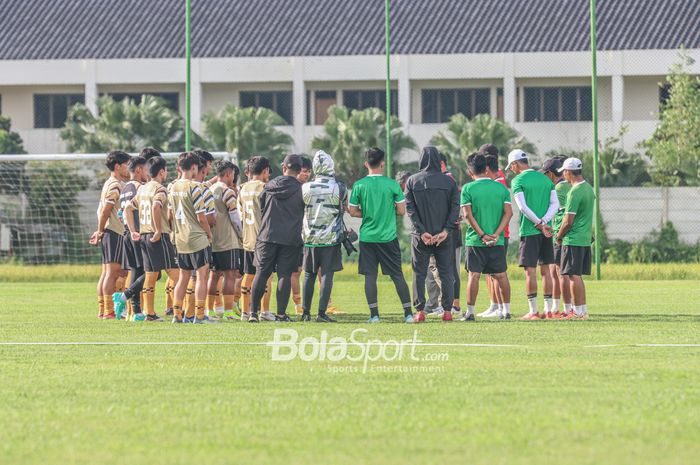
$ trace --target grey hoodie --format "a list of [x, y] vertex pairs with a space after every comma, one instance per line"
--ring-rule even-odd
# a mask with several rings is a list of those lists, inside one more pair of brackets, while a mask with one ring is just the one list
[[320, 149], [313, 158], [314, 180], [302, 185], [302, 190], [305, 209], [303, 224], [303, 240], [306, 245], [316, 247], [329, 246], [339, 244], [342, 240], [343, 229], [342, 224], [342, 217], [347, 196], [347, 189], [345, 185], [335, 179], [334, 163], [330, 155]]
[[419, 162], [420, 171], [409, 178], [406, 184], [406, 208], [413, 227], [412, 234], [418, 236], [426, 232], [435, 235], [444, 230], [451, 231], [455, 229], [455, 224], [459, 217], [459, 193], [456, 183], [452, 178], [441, 172], [439, 152], [436, 147], [428, 146], [423, 149]]

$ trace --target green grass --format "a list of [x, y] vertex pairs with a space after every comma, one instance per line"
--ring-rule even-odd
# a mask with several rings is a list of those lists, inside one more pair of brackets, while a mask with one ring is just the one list
[[[0, 264], [0, 283], [45, 282], [92, 282], [98, 279], [100, 271], [100, 265], [49, 265], [27, 266], [12, 264]], [[606, 280], [700, 280], [700, 263], [665, 263], [661, 264], [603, 264], [601, 275]], [[509, 266], [509, 275], [511, 280], [523, 280], [524, 276], [522, 272], [514, 263]], [[357, 265], [353, 263], [346, 263], [344, 272], [340, 275], [354, 278], [357, 274]], [[404, 265], [404, 273], [410, 273], [410, 265]]]
[[[263, 345], [0, 345], [0, 434], [0, 463], [45, 464], [182, 464], [267, 463], [392, 464], [416, 463], [495, 464], [693, 464], [699, 455], [700, 347], [639, 347], [634, 344], [700, 344], [700, 280], [588, 282], [590, 320], [554, 322], [478, 322], [474, 324], [430, 322], [419, 326], [402, 325], [390, 281], [382, 279], [379, 302], [386, 322], [370, 327], [362, 323], [366, 313], [361, 281], [347, 273], [339, 277], [332, 297], [348, 314], [336, 325], [266, 323], [257, 326], [236, 322], [213, 326], [136, 324], [95, 319], [93, 283], [48, 282], [3, 284], [0, 293], [0, 342], [267, 342], [277, 327], [294, 328], [304, 336], [320, 337], [322, 329], [347, 338], [356, 327], [367, 328], [370, 339], [409, 339], [416, 329], [420, 340], [432, 343], [509, 344], [519, 347], [418, 347], [418, 356], [447, 353], [447, 361], [376, 362], [368, 373], [361, 373], [361, 364], [350, 362], [271, 362], [271, 349]], [[513, 312], [524, 313], [523, 282], [514, 284]], [[379, 372], [379, 366], [424, 370], [409, 372]]]

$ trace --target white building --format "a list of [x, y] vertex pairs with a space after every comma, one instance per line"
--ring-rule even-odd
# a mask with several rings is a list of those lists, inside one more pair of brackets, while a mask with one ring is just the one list
[[[591, 147], [591, 65], [587, 0], [396, 0], [392, 2], [392, 45], [391, 72], [396, 114], [419, 145], [425, 145], [453, 113], [486, 113], [507, 120], [542, 151], [561, 148]], [[192, 128], [201, 130], [201, 116], [228, 103], [271, 107], [290, 124], [281, 128], [294, 136], [298, 150], [307, 151], [312, 137], [320, 132], [327, 109], [333, 102], [356, 108], [384, 105], [384, 2], [380, 0], [232, 0], [193, 0]], [[29, 153], [54, 153], [66, 150], [58, 136], [70, 104], [81, 101], [94, 111], [97, 96], [108, 93], [118, 98], [152, 92], [166, 98], [179, 111], [184, 112], [184, 0], [145, 0], [98, 2], [87, 0], [6, 0], [0, 18], [0, 113], [11, 118]], [[694, 58], [700, 58], [700, 3], [696, 0], [598, 0], [598, 84], [601, 139], [616, 134], [623, 124], [630, 128], [623, 141], [628, 150], [652, 133], [664, 88], [660, 86], [683, 45]], [[700, 60], [691, 70], [700, 74]]]

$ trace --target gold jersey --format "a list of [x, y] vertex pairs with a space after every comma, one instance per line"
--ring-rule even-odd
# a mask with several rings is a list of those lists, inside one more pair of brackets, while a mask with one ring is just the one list
[[[139, 233], [144, 234], [155, 233], [155, 221], [161, 221], [161, 232], [165, 234], [171, 234], [171, 229], [168, 217], [169, 202], [166, 188], [156, 181], [151, 180], [140, 188], [137, 193], [132, 202], [133, 206], [138, 209], [139, 215]], [[161, 209], [160, 212], [160, 218], [153, 218], [153, 206], [158, 203]]]
[[119, 217], [119, 211], [120, 209], [119, 200], [124, 183], [118, 179], [112, 176], [111, 176], [105, 181], [101, 193], [98, 214], [98, 223], [99, 221], [100, 214], [106, 205], [111, 205], [112, 207], [111, 212], [106, 224], [105, 229], [108, 229], [120, 235], [123, 235], [125, 231], [124, 225]]
[[254, 251], [257, 239], [260, 229], [262, 212], [260, 206], [260, 196], [263, 191], [265, 182], [257, 180], [251, 180], [241, 185], [238, 198], [239, 210], [242, 216], [243, 232], [243, 248], [247, 251]]
[[235, 190], [227, 186], [221, 182], [213, 183], [209, 188], [214, 198], [214, 206], [216, 213], [216, 222], [212, 230], [213, 239], [212, 242], [212, 248], [213, 252], [218, 252], [241, 248], [242, 244], [241, 239], [230, 218], [230, 214], [237, 211], [237, 194]]
[[175, 233], [175, 243], [177, 252], [185, 254], [198, 252], [209, 246], [209, 240], [204, 230], [197, 219], [197, 214], [206, 214], [206, 208], [203, 197], [202, 188], [199, 183], [185, 179], [179, 179], [171, 184], [168, 200], [174, 215], [173, 229]]

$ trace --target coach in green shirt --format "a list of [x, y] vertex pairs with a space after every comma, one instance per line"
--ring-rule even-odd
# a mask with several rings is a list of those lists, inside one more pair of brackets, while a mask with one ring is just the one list
[[567, 196], [565, 216], [556, 238], [558, 243], [562, 244], [561, 274], [569, 276], [571, 293], [573, 300], [575, 316], [579, 318], [587, 318], [587, 314], [585, 288], [582, 276], [591, 274], [591, 251], [593, 219], [595, 196], [593, 189], [585, 180], [582, 175], [582, 162], [576, 158], [570, 158], [565, 160], [561, 170], [565, 178], [572, 186]]
[[368, 170], [368, 175], [358, 181], [353, 185], [349, 202], [349, 212], [351, 216], [361, 218], [359, 257], [359, 274], [365, 275], [365, 292], [370, 311], [370, 323], [379, 322], [379, 313], [377, 301], [377, 286], [378, 268], [381, 264], [383, 275], [389, 275], [393, 282], [402, 304], [406, 323], [413, 323], [410, 292], [403, 274], [400, 248], [397, 236], [397, 215], [402, 216], [406, 213], [405, 197], [398, 183], [394, 180], [384, 176], [385, 158], [384, 152], [378, 148], [371, 148], [365, 152], [365, 166]]
[[493, 180], [486, 175], [486, 157], [478, 152], [467, 156], [467, 163], [472, 182], [464, 185], [461, 194], [461, 206], [463, 214], [469, 224], [466, 235], [467, 256], [466, 267], [469, 273], [468, 284], [467, 312], [463, 320], [474, 321], [474, 307], [478, 292], [480, 274], [485, 273], [491, 275], [498, 283], [498, 289], [504, 302], [503, 317], [510, 314], [510, 287], [506, 274], [507, 266], [503, 232], [512, 217], [511, 197], [508, 189], [500, 183]]
[[[510, 151], [508, 158], [509, 168], [517, 175], [513, 180], [511, 186], [515, 202], [521, 211], [519, 232], [520, 238], [520, 251], [519, 265], [524, 268], [526, 279], [526, 290], [528, 301], [529, 313], [522, 317], [523, 320], [537, 320], [545, 318], [553, 318], [553, 282], [551, 274], [550, 265], [554, 263], [554, 255], [552, 233], [550, 223], [559, 208], [559, 204], [554, 185], [545, 175], [531, 168], [529, 162], [527, 154], [521, 150]], [[537, 283], [536, 268], [539, 263], [541, 270], [544, 299], [544, 313], [540, 315], [537, 309]]]

